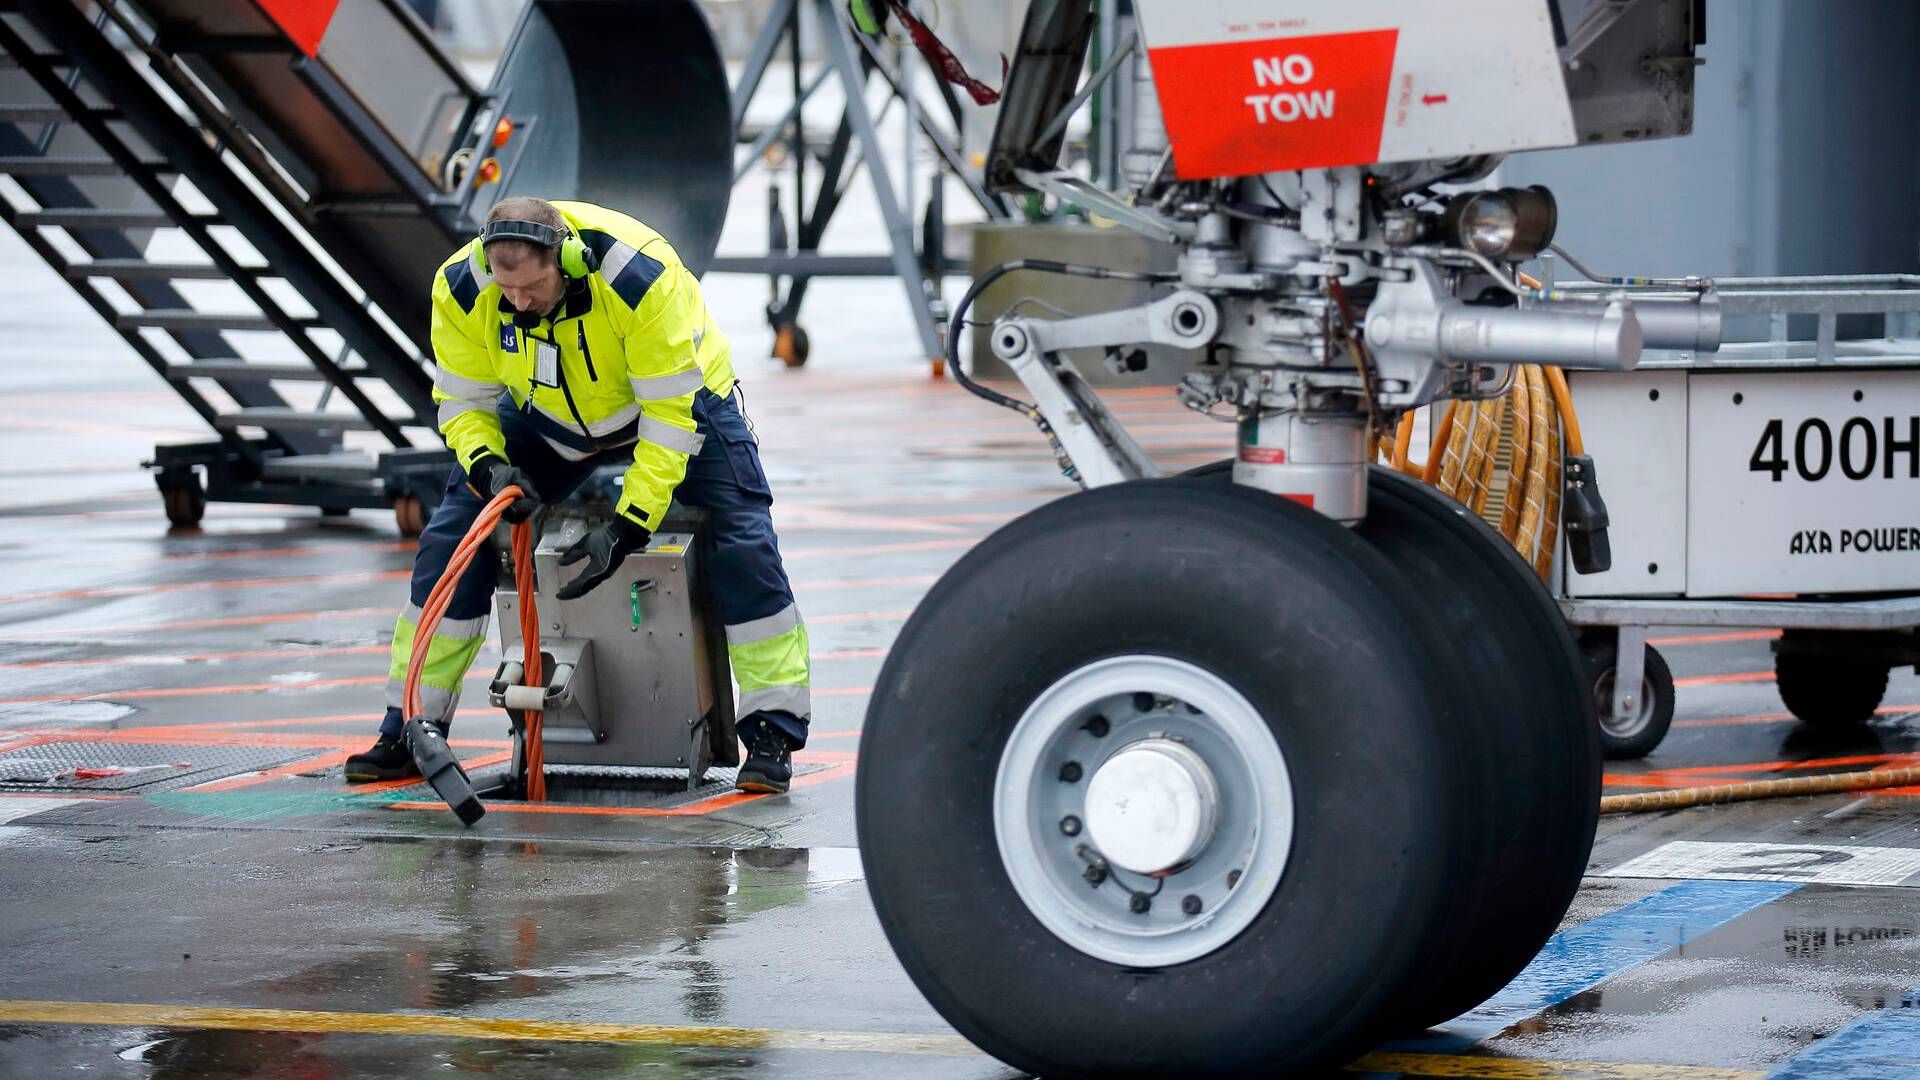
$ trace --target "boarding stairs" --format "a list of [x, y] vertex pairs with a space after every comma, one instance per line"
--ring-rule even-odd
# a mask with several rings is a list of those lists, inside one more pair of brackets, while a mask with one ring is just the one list
[[[214, 431], [213, 442], [158, 447], [152, 462], [170, 520], [183, 527], [198, 522], [208, 499], [317, 505], [329, 512], [394, 505], [404, 530], [416, 531], [451, 459], [432, 430], [431, 372], [424, 364], [424, 325], [410, 335], [379, 309], [364, 277], [343, 270], [316, 204], [325, 192], [307, 189], [283, 161], [282, 142], [223, 100], [199, 59], [224, 55], [299, 64], [298, 47], [284, 36], [196, 34], [133, 3], [29, 0], [0, 8], [0, 215]], [[434, 261], [453, 247], [455, 228], [446, 226], [424, 249]], [[424, 272], [411, 286], [424, 299]]]

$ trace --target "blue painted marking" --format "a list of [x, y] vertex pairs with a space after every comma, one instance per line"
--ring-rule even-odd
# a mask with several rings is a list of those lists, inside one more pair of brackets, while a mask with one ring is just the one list
[[1920, 989], [1909, 991], [1899, 1007], [1880, 1010], [1859, 1019], [1800, 1053], [1769, 1074], [1767, 1080], [1885, 1080], [1889, 1078], [1920, 1076], [1920, 1010], [1913, 1007]]
[[1424, 1037], [1391, 1043], [1378, 1048], [1384, 1051], [1444, 1054], [1460, 1053], [1519, 1022], [1689, 942], [1753, 910], [1784, 897], [1801, 887], [1800, 883], [1688, 880], [1555, 935], [1526, 969], [1487, 1002]]

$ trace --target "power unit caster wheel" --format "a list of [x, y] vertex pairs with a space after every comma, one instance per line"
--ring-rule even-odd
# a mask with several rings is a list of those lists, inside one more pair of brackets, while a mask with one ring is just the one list
[[403, 537], [411, 538], [419, 536], [424, 529], [427, 516], [422, 501], [417, 495], [407, 494], [396, 497], [393, 504], [395, 519], [397, 527]]
[[1387, 1025], [1380, 1013], [1417, 965], [1444, 892], [1459, 887], [1462, 807], [1485, 794], [1449, 763], [1450, 702], [1459, 700], [1454, 651], [1397, 571], [1355, 534], [1301, 506], [1231, 485], [1149, 480], [1073, 495], [1023, 517], [980, 544], [938, 583], [905, 627], [878, 679], [863, 734], [856, 797], [860, 845], [878, 918], [902, 964], [929, 1001], [965, 1036], [1001, 1060], [1042, 1075], [1282, 1074], [1337, 1065]]
[[203, 519], [207, 504], [207, 496], [203, 485], [197, 475], [190, 475], [186, 480], [162, 486], [163, 505], [167, 519], [173, 527], [185, 529], [198, 527]]
[[1646, 646], [1641, 690], [1637, 696], [1638, 708], [1632, 717], [1616, 717], [1613, 711], [1617, 663], [1617, 644], [1612, 633], [1601, 631], [1587, 635], [1583, 642], [1583, 650], [1586, 654], [1601, 745], [1605, 758], [1618, 760], [1642, 758], [1653, 751], [1666, 737], [1674, 717], [1675, 693], [1672, 673], [1664, 657], [1653, 645]]
[[1817, 636], [1788, 630], [1782, 635], [1775, 661], [1777, 690], [1789, 711], [1805, 725], [1826, 729], [1863, 725], [1872, 719], [1885, 696], [1890, 668], [1884, 660], [1849, 656], [1837, 651], [1797, 651], [1794, 646]]
[[798, 368], [804, 366], [810, 355], [810, 342], [806, 331], [796, 324], [788, 323], [776, 328], [772, 354], [790, 368]]
[[[1398, 1035], [1436, 1025], [1467, 1011], [1503, 987], [1528, 964], [1555, 931], [1578, 890], [1594, 838], [1601, 785], [1601, 757], [1581, 655], [1572, 632], [1548, 591], [1502, 536], [1454, 500], [1401, 473], [1375, 466], [1369, 472], [1368, 515], [1356, 531], [1411, 581], [1414, 593], [1405, 602], [1425, 604], [1457, 647], [1467, 695], [1448, 739], [1456, 744], [1453, 767], [1467, 771], [1479, 791], [1476, 845], [1463, 855], [1469, 868], [1454, 883], [1437, 925], [1425, 929], [1424, 962], [1387, 1014]], [[1213, 483], [1229, 483], [1231, 461], [1194, 469], [1192, 476]]]

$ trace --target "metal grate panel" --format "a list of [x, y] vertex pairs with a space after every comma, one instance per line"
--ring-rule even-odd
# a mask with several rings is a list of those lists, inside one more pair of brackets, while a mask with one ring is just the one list
[[[0, 791], [69, 792], [113, 792], [140, 789], [142, 793], [171, 790], [247, 772], [284, 765], [318, 753], [312, 750], [207, 744], [154, 744], [102, 741], [60, 740], [17, 748], [0, 754]], [[117, 774], [86, 778], [70, 775], [76, 769], [124, 770]]]
[[[681, 769], [558, 765], [546, 767], [548, 801], [558, 804], [673, 809], [732, 792], [737, 769], [729, 767], [709, 767], [705, 781], [690, 792], [686, 787], [687, 773]], [[439, 797], [427, 784], [421, 783], [392, 791], [393, 801], [437, 801]], [[480, 789], [499, 781], [504, 770], [498, 767], [475, 771], [472, 775], [473, 784]], [[832, 767], [820, 763], [793, 764], [795, 778]]]

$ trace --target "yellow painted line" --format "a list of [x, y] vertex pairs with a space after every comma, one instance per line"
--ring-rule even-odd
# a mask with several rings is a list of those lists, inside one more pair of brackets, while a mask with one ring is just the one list
[[[0, 1022], [30, 1024], [424, 1036], [540, 1042], [637, 1044], [657, 1046], [879, 1053], [952, 1057], [982, 1057], [983, 1053], [958, 1036], [933, 1034], [804, 1031], [712, 1026], [617, 1024], [393, 1013], [310, 1011], [124, 1003], [0, 1000]], [[1502, 1080], [1759, 1080], [1762, 1072], [1688, 1066], [1513, 1059], [1493, 1057], [1374, 1052], [1346, 1066], [1347, 1071]]]
[[1485, 1056], [1465, 1056], [1407, 1053], [1371, 1053], [1344, 1067], [1351, 1072], [1401, 1074], [1417, 1077], [1461, 1077], [1482, 1080], [1758, 1080], [1766, 1074], [1760, 1071], [1693, 1066], [1515, 1059]]
[[480, 1039], [760, 1049], [777, 1049], [977, 1057], [982, 1053], [958, 1036], [930, 1034], [792, 1031], [728, 1027], [616, 1024], [383, 1013], [305, 1011], [140, 1004], [15, 1000], [0, 1002], [0, 1022], [115, 1027], [153, 1027], [315, 1033], [439, 1036]]

